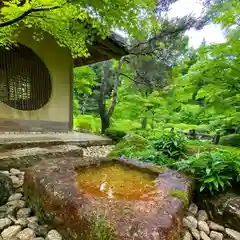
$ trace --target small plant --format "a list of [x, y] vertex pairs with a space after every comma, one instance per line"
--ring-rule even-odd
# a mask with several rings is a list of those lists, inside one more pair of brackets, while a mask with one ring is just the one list
[[239, 152], [232, 152], [227, 150], [217, 149], [219, 150], [208, 152], [204, 152], [195, 156], [189, 157], [189, 159], [180, 161], [173, 164], [179, 171], [183, 171], [194, 176], [196, 178], [199, 188], [200, 193], [204, 191], [213, 194], [215, 192], [219, 192], [224, 191], [240, 180], [240, 156]]
[[160, 137], [160, 138], [153, 140], [153, 145], [156, 150], [156, 151], [161, 152], [169, 158], [175, 159], [176, 160], [178, 159], [184, 154], [185, 150], [185, 144], [184, 146], [185, 141], [183, 135], [179, 133], [177, 133], [172, 130], [171, 131], [167, 133], [163, 133]]

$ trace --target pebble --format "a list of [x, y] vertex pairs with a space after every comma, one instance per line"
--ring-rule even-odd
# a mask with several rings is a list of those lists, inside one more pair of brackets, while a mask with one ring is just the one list
[[201, 239], [199, 230], [197, 229], [191, 229], [191, 232], [195, 240], [200, 240]]
[[32, 211], [31, 208], [22, 208], [18, 210], [17, 215], [17, 219], [22, 218], [26, 218], [30, 217]]
[[7, 202], [7, 206], [15, 206], [17, 208], [24, 208], [26, 204], [24, 200], [15, 200]]
[[204, 231], [208, 236], [210, 232], [210, 230], [208, 224], [204, 221], [199, 221], [198, 224], [198, 228], [200, 231]]
[[23, 227], [26, 227], [28, 224], [28, 220], [25, 218], [20, 218], [16, 220], [15, 223], [15, 224], [19, 225]]
[[204, 231], [200, 231], [200, 235], [202, 240], [211, 240], [208, 236]]
[[38, 217], [36, 216], [30, 216], [32, 217], [28, 217], [27, 220], [29, 223], [34, 222], [38, 222]]
[[198, 212], [198, 206], [196, 205], [197, 204], [191, 203], [189, 207], [188, 211], [194, 215], [192, 216], [196, 216], [196, 215]]
[[25, 229], [21, 231], [16, 235], [17, 239], [22, 240], [31, 240], [36, 237], [36, 236], [35, 232], [31, 229], [29, 228], [25, 228]]
[[208, 224], [209, 224], [209, 228], [212, 230], [223, 232], [225, 231], [225, 228], [222, 226], [218, 224], [211, 221], [209, 221]]
[[52, 231], [49, 231], [46, 237], [46, 240], [62, 240], [62, 236], [55, 230], [50, 230]]
[[190, 230], [193, 228], [197, 228], [198, 224], [197, 219], [192, 216], [188, 216], [184, 218], [183, 221], [183, 227], [185, 227], [189, 229]]
[[226, 228], [225, 231], [228, 236], [234, 240], [240, 240], [240, 233], [239, 232], [229, 228]]
[[3, 218], [1, 219], [0, 220], [0, 230], [2, 230], [10, 226], [12, 222], [9, 218]]
[[19, 179], [18, 177], [14, 176], [10, 176], [10, 177], [12, 181], [13, 185], [18, 185], [20, 180]]
[[10, 173], [13, 175], [22, 175], [23, 171], [22, 173], [19, 169], [12, 168], [11, 170], [10, 168]]
[[197, 220], [200, 221], [207, 221], [208, 220], [208, 216], [206, 211], [204, 210], [200, 210], [197, 215]]
[[192, 234], [188, 231], [186, 231], [183, 236], [182, 240], [192, 240], [193, 239]]
[[12, 201], [19, 200], [22, 198], [22, 194], [20, 193], [16, 193], [12, 195], [11, 195], [8, 200], [8, 201]]
[[210, 236], [211, 240], [223, 240], [223, 234], [215, 231], [211, 231]]
[[12, 225], [14, 226], [11, 226], [3, 230], [1, 234], [2, 238], [8, 240], [12, 237], [17, 235], [21, 230], [21, 226], [17, 225]]

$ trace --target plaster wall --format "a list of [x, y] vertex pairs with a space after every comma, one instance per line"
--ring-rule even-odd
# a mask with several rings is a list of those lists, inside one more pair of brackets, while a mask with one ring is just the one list
[[71, 95], [71, 86], [72, 78], [73, 62], [72, 58], [67, 49], [60, 47], [54, 40], [51, 36], [47, 35], [44, 36], [44, 39], [39, 42], [33, 39], [33, 33], [29, 30], [25, 30], [20, 34], [18, 42], [32, 49], [41, 59], [44, 63], [48, 69], [50, 73], [52, 85], [52, 92], [51, 97], [48, 103], [39, 110], [31, 111], [23, 111], [12, 108], [5, 104], [0, 101], [0, 119], [17, 120], [32, 120], [65, 122], [65, 123], [70, 121], [71, 109], [70, 111]]

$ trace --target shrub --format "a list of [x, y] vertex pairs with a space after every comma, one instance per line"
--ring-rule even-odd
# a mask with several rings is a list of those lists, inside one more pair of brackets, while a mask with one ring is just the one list
[[240, 147], [240, 134], [230, 134], [232, 135], [222, 136], [220, 139], [220, 144], [223, 145], [236, 147]]
[[109, 157], [124, 157], [122, 156], [129, 158], [138, 158], [138, 154], [139, 154], [142, 152], [147, 152], [150, 150], [150, 146], [148, 140], [136, 134], [131, 134], [127, 135], [117, 144], [113, 150], [109, 155]]
[[118, 130], [113, 128], [108, 128], [107, 130], [106, 128], [105, 135], [109, 137], [115, 142], [119, 142], [126, 134], [126, 132], [122, 130]]
[[234, 151], [225, 150], [221, 149], [217, 149], [217, 150], [209, 152], [204, 152], [195, 156], [190, 157], [186, 160], [182, 160], [175, 163], [172, 166], [176, 168], [177, 170], [185, 172], [194, 176], [197, 181], [198, 186], [200, 192], [204, 191], [209, 193], [214, 194], [214, 192], [224, 191], [240, 180], [240, 155], [239, 151], [234, 152]]
[[153, 141], [153, 145], [156, 150], [156, 151], [161, 152], [169, 158], [175, 159], [176, 160], [184, 154], [185, 150], [185, 144], [184, 146], [185, 141], [184, 137], [182, 134], [174, 132], [175, 131], [170, 131], [166, 133], [164, 131], [161, 136]]
[[91, 115], [82, 115], [78, 117], [74, 120], [74, 128], [79, 131], [85, 131], [98, 134], [100, 133], [100, 128], [101, 120], [98, 118]]

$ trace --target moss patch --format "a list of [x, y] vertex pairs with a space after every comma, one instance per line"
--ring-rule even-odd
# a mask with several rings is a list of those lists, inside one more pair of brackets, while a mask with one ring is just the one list
[[[125, 136], [115, 147], [112, 152], [107, 156], [110, 158], [117, 158], [123, 156], [123, 155], [127, 157], [134, 157], [134, 153], [147, 150], [149, 144], [148, 140], [141, 136], [136, 134], [131, 134], [126, 136]], [[137, 157], [136, 155], [135, 157]]]
[[102, 216], [98, 215], [93, 217], [92, 218], [92, 227], [90, 231], [90, 236], [89, 236], [91, 240], [115, 240], [117, 239], [116, 234], [114, 229]]
[[182, 190], [172, 190], [171, 189], [170, 194], [172, 197], [176, 197], [176, 198], [180, 199], [183, 204], [185, 209], [187, 209], [188, 205], [189, 205], [189, 201], [188, 196], [186, 192]]

